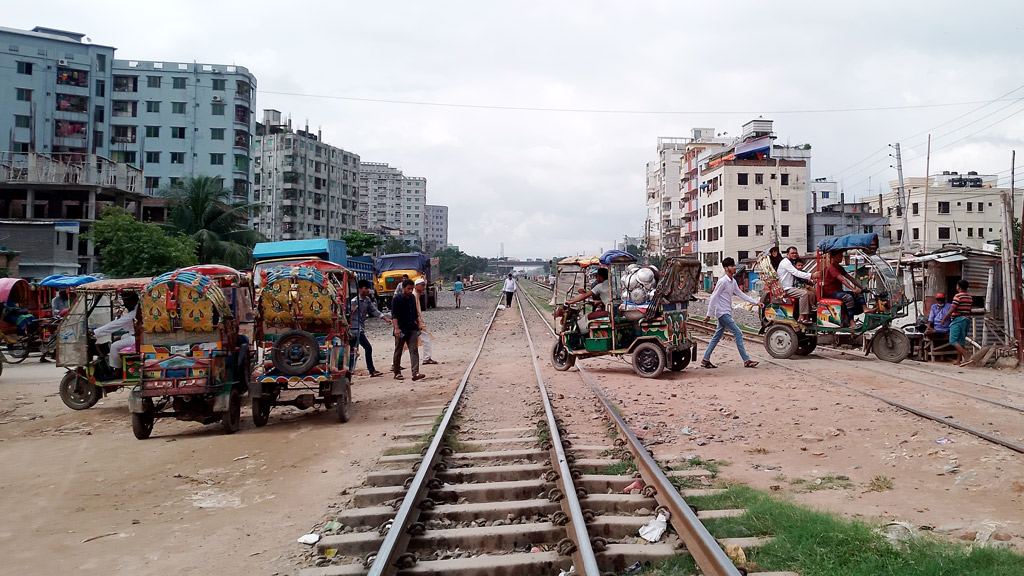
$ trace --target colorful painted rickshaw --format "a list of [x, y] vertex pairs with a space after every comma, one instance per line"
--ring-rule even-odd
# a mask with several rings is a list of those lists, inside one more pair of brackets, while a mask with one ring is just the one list
[[[682, 371], [696, 355], [696, 345], [687, 332], [686, 321], [688, 304], [698, 283], [700, 266], [696, 260], [680, 258], [670, 260], [664, 273], [636, 265], [636, 258], [626, 252], [610, 251], [601, 256], [571, 257], [558, 262], [553, 301], [556, 311], [556, 319], [561, 319], [559, 334], [551, 353], [552, 365], [558, 370], [567, 370], [580, 358], [610, 355], [614, 356], [631, 355], [634, 371], [642, 377], [657, 378], [665, 370]], [[583, 302], [569, 304], [580, 292], [591, 289], [594, 273], [598, 267], [608, 268], [612, 313], [591, 312], [587, 315]], [[643, 282], [633, 282], [638, 276]]]
[[290, 405], [304, 410], [320, 404], [329, 409], [333, 407], [340, 422], [347, 422], [351, 414], [350, 376], [346, 361], [349, 343], [345, 301], [352, 276], [348, 270], [339, 264], [322, 260], [296, 262], [262, 271], [257, 298], [256, 338], [257, 358], [249, 389], [254, 423], [258, 426], [267, 425], [272, 407]]
[[761, 319], [765, 350], [774, 357], [781, 358], [810, 354], [819, 343], [831, 344], [840, 340], [855, 345], [864, 345], [865, 353], [874, 352], [879, 359], [897, 363], [906, 358], [910, 350], [910, 341], [903, 331], [891, 326], [893, 320], [906, 316], [909, 303], [903, 284], [894, 268], [877, 254], [878, 235], [869, 233], [827, 238], [819, 243], [815, 260], [806, 267], [805, 271], [825, 270], [828, 266], [840, 266], [863, 290], [861, 295], [865, 297], [863, 321], [854, 323], [844, 320], [844, 301], [822, 292], [823, 280], [819, 276], [809, 288], [814, 296], [810, 317], [814, 321], [807, 326], [796, 321], [800, 314], [797, 301], [786, 296], [766, 252], [757, 261], [756, 265], [767, 292]]
[[246, 381], [249, 368], [248, 346], [245, 338], [239, 336], [236, 312], [242, 277], [237, 271], [224, 267], [193, 267], [166, 273], [153, 279], [142, 292], [139, 315], [142, 324], [143, 342], [138, 348], [141, 359], [141, 377], [129, 396], [133, 432], [138, 439], [148, 438], [153, 431], [155, 420], [168, 417], [205, 424], [220, 422], [225, 433], [231, 434], [239, 429], [242, 397], [247, 391]]

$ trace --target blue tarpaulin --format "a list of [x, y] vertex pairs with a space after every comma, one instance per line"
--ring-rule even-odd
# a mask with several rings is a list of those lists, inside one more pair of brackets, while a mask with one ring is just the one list
[[599, 260], [602, 264], [607, 265], [611, 264], [612, 262], [619, 263], [635, 263], [638, 259], [630, 253], [618, 250], [609, 250], [600, 256]]
[[38, 283], [42, 286], [57, 288], [69, 288], [92, 282], [99, 280], [96, 277], [87, 275], [76, 276], [54, 275], [46, 277]]
[[414, 270], [425, 273], [430, 268], [430, 258], [424, 254], [419, 252], [407, 253], [393, 254], [379, 257], [374, 260], [374, 268], [378, 274], [394, 270]]
[[854, 248], [866, 248], [872, 245], [873, 241], [877, 247], [877, 234], [873, 233], [865, 234], [851, 234], [838, 237], [826, 238], [820, 241], [818, 248], [820, 252], [832, 252], [841, 251]]

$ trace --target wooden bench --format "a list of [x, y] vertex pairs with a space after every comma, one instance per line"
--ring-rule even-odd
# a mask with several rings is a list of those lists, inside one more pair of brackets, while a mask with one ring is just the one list
[[935, 362], [947, 358], [955, 359], [957, 355], [957, 351], [949, 342], [948, 338], [932, 339], [926, 336], [922, 344], [921, 357], [924, 361]]

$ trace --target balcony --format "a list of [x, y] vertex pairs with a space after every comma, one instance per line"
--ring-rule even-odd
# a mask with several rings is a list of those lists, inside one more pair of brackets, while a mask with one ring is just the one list
[[88, 72], [64, 67], [58, 67], [57, 72], [57, 85], [72, 86], [82, 88], [88, 88]]
[[131, 92], [133, 93], [138, 92], [138, 76], [113, 76], [113, 92]]
[[236, 88], [235, 97], [249, 103], [251, 99], [252, 90], [250, 85], [246, 82], [242, 81], [237, 81]]
[[57, 93], [56, 98], [55, 110], [59, 112], [80, 113], [88, 113], [88, 97], [83, 96]]
[[84, 122], [80, 122], [64, 120], [57, 120], [54, 125], [54, 137], [61, 139], [86, 140], [87, 132], [87, 124]]

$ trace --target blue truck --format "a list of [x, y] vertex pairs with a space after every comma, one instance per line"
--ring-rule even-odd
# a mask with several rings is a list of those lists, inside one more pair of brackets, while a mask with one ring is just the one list
[[[345, 266], [354, 273], [357, 280], [365, 279], [372, 283], [374, 279], [373, 264], [372, 258], [365, 256], [348, 258], [346, 242], [339, 239], [310, 239], [272, 242], [264, 242], [256, 244], [253, 251], [253, 257], [256, 262], [255, 271], [275, 266], [276, 262], [283, 260], [308, 259], [317, 258]], [[351, 284], [354, 291], [355, 282]]]

